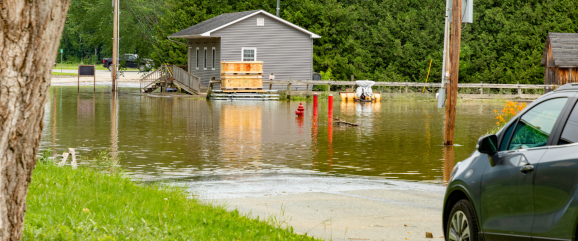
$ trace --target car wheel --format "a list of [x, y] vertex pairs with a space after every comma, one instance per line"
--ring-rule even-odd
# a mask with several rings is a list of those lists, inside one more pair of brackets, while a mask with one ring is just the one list
[[459, 201], [452, 207], [446, 227], [446, 241], [477, 241], [478, 239], [477, 235], [478, 231], [478, 228], [476, 220], [473, 215], [473, 209], [469, 201], [464, 199]]
[[113, 70], [113, 68], [112, 64], [109, 64], [108, 66], [108, 70], [111, 71]]
[[140, 73], [141, 72], [145, 72], [146, 70], [146, 66], [144, 65], [140, 65], [139, 68]]

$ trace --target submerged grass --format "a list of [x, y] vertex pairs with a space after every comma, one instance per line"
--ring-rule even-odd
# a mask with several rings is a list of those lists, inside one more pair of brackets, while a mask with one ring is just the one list
[[[80, 167], [75, 170], [68, 166], [58, 167], [46, 156], [50, 154], [45, 152], [39, 160], [33, 175], [27, 198], [27, 209], [24, 227], [23, 240], [266, 240], [315, 240], [310, 237], [293, 233], [293, 229], [284, 223], [275, 222], [272, 218], [267, 222], [249, 218], [236, 211], [229, 212], [222, 207], [216, 207], [202, 204], [181, 188], [157, 183], [151, 184], [140, 184], [133, 181], [121, 172], [111, 172], [100, 168]], [[114, 166], [114, 160], [105, 160], [112, 163], [105, 165]]]

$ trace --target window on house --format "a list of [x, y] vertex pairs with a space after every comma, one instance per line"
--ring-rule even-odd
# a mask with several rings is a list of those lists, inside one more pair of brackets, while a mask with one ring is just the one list
[[242, 61], [257, 61], [257, 49], [255, 48], [242, 48]]
[[204, 63], [203, 67], [205, 71], [207, 68], [207, 47], [205, 47], [204, 50]]
[[212, 70], [215, 70], [216, 64], [216, 50], [214, 46], [212, 49]]
[[196, 51], [196, 69], [199, 69], [199, 49], [197, 46]]
[[264, 26], [264, 18], [257, 18], [257, 26]]

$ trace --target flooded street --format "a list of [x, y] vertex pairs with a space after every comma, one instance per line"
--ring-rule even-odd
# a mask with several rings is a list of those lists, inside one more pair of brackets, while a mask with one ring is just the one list
[[217, 176], [252, 174], [276, 174], [362, 177], [372, 179], [396, 179], [437, 183], [443, 183], [456, 162], [463, 160], [473, 152], [477, 139], [495, 124], [493, 110], [500, 108], [500, 104], [476, 103], [463, 103], [458, 105], [458, 109], [454, 153], [454, 160], [443, 161], [452, 157], [442, 147], [444, 109], [437, 109], [437, 102], [409, 101], [386, 101], [364, 104], [336, 101], [334, 108], [334, 116], [349, 122], [360, 123], [359, 127], [334, 126], [329, 129], [327, 123], [327, 102], [320, 101], [317, 122], [312, 118], [312, 102], [304, 102], [306, 115], [300, 119], [294, 113], [300, 102], [272, 101], [268, 102], [214, 101], [189, 98], [164, 98], [141, 95], [136, 88], [121, 88], [116, 99], [112, 97], [109, 87], [97, 87], [95, 94], [90, 86], [81, 87], [79, 95], [75, 86], [52, 86], [50, 92], [50, 99], [46, 107], [45, 120], [41, 149], [52, 148], [61, 153], [69, 147], [76, 147], [81, 156], [93, 156], [99, 150], [109, 150], [121, 158], [121, 164], [127, 172], [145, 180], [174, 179], [210, 180]]
[[423, 240], [426, 231], [443, 238], [441, 214], [446, 181], [456, 163], [466, 158], [473, 152], [478, 138], [495, 125], [493, 109], [501, 109], [501, 105], [478, 102], [465, 102], [458, 105], [455, 146], [446, 147], [442, 146], [445, 109], [438, 109], [436, 101], [384, 100], [380, 103], [353, 103], [336, 100], [334, 104], [334, 116], [344, 121], [361, 124], [357, 127], [328, 126], [327, 101], [319, 101], [319, 115], [316, 119], [312, 114], [313, 102], [304, 102], [305, 115], [300, 119], [294, 113], [300, 102], [274, 101], [209, 101], [184, 95], [170, 98], [157, 95], [141, 95], [138, 88], [121, 88], [115, 98], [110, 92], [110, 87], [100, 85], [94, 93], [91, 86], [82, 86], [78, 94], [76, 86], [52, 86], [50, 92], [50, 100], [46, 107], [41, 149], [52, 148], [61, 153], [74, 146], [82, 158], [94, 157], [99, 151], [109, 151], [120, 158], [120, 166], [139, 181], [172, 180], [171, 185], [182, 186], [194, 196], [211, 205], [222, 205], [231, 211], [237, 210], [245, 215], [263, 220], [277, 220], [293, 227], [295, 231], [328, 240]]

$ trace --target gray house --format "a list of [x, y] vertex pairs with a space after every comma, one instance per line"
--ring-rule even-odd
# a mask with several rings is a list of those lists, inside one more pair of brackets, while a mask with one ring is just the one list
[[223, 14], [205, 21], [173, 34], [168, 38], [177, 38], [188, 39], [188, 71], [201, 78], [201, 83], [206, 86], [212, 76], [220, 80], [220, 61], [263, 61], [264, 79], [268, 79], [270, 73], [275, 73], [275, 80], [307, 80], [312, 79], [313, 67], [313, 39], [320, 36], [269, 13], [263, 10], [248, 11]]

